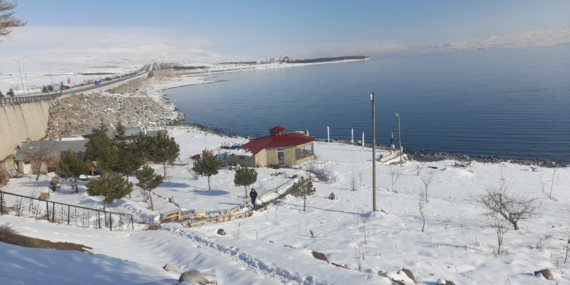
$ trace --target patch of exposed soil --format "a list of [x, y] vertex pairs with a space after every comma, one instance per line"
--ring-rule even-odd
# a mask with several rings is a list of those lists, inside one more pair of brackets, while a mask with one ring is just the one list
[[35, 238], [30, 237], [19, 234], [8, 225], [0, 225], [0, 242], [16, 245], [24, 247], [37, 248], [42, 248], [60, 250], [74, 250], [79, 251], [84, 253], [93, 254], [89, 250], [93, 249], [84, 245], [66, 242], [53, 242], [46, 240]]

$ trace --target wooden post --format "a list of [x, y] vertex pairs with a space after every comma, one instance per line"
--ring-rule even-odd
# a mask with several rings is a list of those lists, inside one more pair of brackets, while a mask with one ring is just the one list
[[68, 211], [67, 215], [68, 225], [70, 224], [70, 205], [68, 205]]
[[52, 222], [55, 222], [55, 204], [56, 203], [52, 202]]
[[4, 192], [0, 191], [0, 215], [3, 215], [3, 204], [4, 202], [3, 197], [3, 193]]
[[49, 204], [47, 200], [46, 201], [46, 215], [48, 222], [49, 220]]
[[110, 229], [112, 232], [112, 214], [109, 215], [110, 219]]

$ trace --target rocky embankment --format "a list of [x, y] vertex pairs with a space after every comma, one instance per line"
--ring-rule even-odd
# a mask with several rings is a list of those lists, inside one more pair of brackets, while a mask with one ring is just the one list
[[116, 126], [120, 120], [125, 126], [162, 126], [176, 123], [185, 119], [184, 114], [178, 112], [176, 107], [167, 101], [162, 91], [146, 83], [144, 79], [136, 79], [110, 90], [104, 92], [81, 95], [72, 95], [62, 98], [54, 103], [50, 108], [47, 135], [51, 139], [55, 139], [61, 136], [67, 136], [72, 133], [85, 131], [86, 128], [98, 127], [111, 124]]
[[469, 161], [476, 161], [482, 163], [492, 163], [507, 162], [519, 164], [524, 165], [530, 165], [542, 167], [564, 167], [568, 165], [564, 162], [558, 161], [554, 161], [535, 159], [511, 159], [498, 157], [482, 156], [470, 156], [462, 154], [458, 154], [441, 152], [417, 151], [405, 149], [405, 153], [409, 156], [413, 157], [413, 159], [417, 161], [426, 162], [444, 160]]

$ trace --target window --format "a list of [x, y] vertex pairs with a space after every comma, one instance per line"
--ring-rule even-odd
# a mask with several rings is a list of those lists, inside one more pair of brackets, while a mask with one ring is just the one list
[[299, 147], [298, 146], [295, 150], [296, 155], [296, 159], [301, 159], [307, 157], [309, 157], [313, 155], [313, 144], [303, 146]]

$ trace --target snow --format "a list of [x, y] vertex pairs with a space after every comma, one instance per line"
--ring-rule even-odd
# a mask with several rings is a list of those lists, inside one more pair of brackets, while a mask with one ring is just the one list
[[[510, 163], [486, 164], [474, 162], [466, 168], [456, 168], [453, 161], [427, 162], [420, 175], [435, 175], [435, 181], [429, 185], [425, 232], [421, 232], [422, 221], [418, 208], [418, 193], [425, 187], [415, 170], [419, 162], [407, 162], [403, 167], [377, 163], [377, 205], [382, 211], [372, 213], [372, 149], [337, 143], [316, 142], [315, 149], [318, 159], [295, 169], [257, 168], [259, 182], [252, 186], [264, 193], [290, 180], [286, 175], [272, 176], [276, 172], [286, 172], [288, 176], [304, 173], [304, 169], [319, 173], [328, 180], [313, 183], [318, 192], [307, 200], [307, 211], [303, 212], [303, 199], [289, 196], [248, 218], [194, 228], [186, 228], [176, 223], [162, 224], [157, 231], [145, 231], [139, 226], [135, 230], [113, 231], [62, 225], [15, 216], [0, 216], [0, 224], [9, 223], [22, 234], [45, 239], [79, 243], [92, 247], [93, 256], [77, 252], [58, 252], [50, 250], [26, 249], [0, 243], [0, 284], [29, 284], [34, 283], [57, 284], [176, 284], [179, 275], [161, 269], [167, 262], [179, 269], [179, 273], [194, 269], [214, 275], [218, 284], [391, 284], [387, 278], [379, 276], [378, 271], [411, 284], [400, 269], [406, 268], [412, 271], [418, 283], [435, 284], [439, 278], [460, 284], [554, 284], [547, 280], [534, 277], [532, 271], [549, 268], [558, 284], [569, 283], [570, 265], [564, 264], [565, 247], [570, 229], [570, 169], [539, 168], [535, 173], [529, 167]], [[136, 189], [131, 198], [121, 199], [109, 206], [108, 210], [133, 213], [137, 220], [155, 221], [160, 213], [179, 209], [167, 200], [172, 196], [181, 209], [226, 209], [250, 200], [244, 196], [244, 187], [233, 186], [233, 170], [221, 170], [219, 174], [211, 177], [212, 190], [207, 190], [207, 179], [203, 177], [194, 180], [188, 168], [192, 161], [188, 158], [206, 148], [223, 154], [222, 144], [246, 143], [247, 139], [222, 137], [187, 127], [170, 127], [167, 132], [180, 144], [182, 165], [167, 167], [168, 181], [155, 190], [155, 211], [149, 210]], [[485, 189], [500, 183], [501, 172], [505, 178], [514, 180], [513, 190], [538, 199], [539, 217], [520, 223], [520, 230], [506, 232], [504, 248], [509, 252], [497, 256], [492, 253], [496, 248], [496, 236], [483, 222], [485, 211], [475, 200]], [[101, 209], [101, 198], [86, 196], [84, 183], [80, 183], [80, 194], [71, 193], [70, 182], [61, 182], [62, 189], [52, 194], [51, 200]], [[48, 186], [49, 174], [36, 182], [32, 176], [12, 180], [1, 190], [24, 195], [37, 195]], [[310, 251], [324, 252], [331, 263], [350, 264], [351, 269], [340, 268], [313, 258]], [[354, 257], [356, 246], [365, 255], [360, 272]], [[390, 169], [402, 170], [402, 174], [392, 188]], [[221, 227], [228, 235], [220, 236], [215, 233]], [[151, 165], [161, 175], [162, 165]], [[358, 190], [350, 191], [353, 178]], [[542, 192], [549, 192], [552, 185], [552, 200]], [[332, 191], [337, 200], [326, 199]]]

